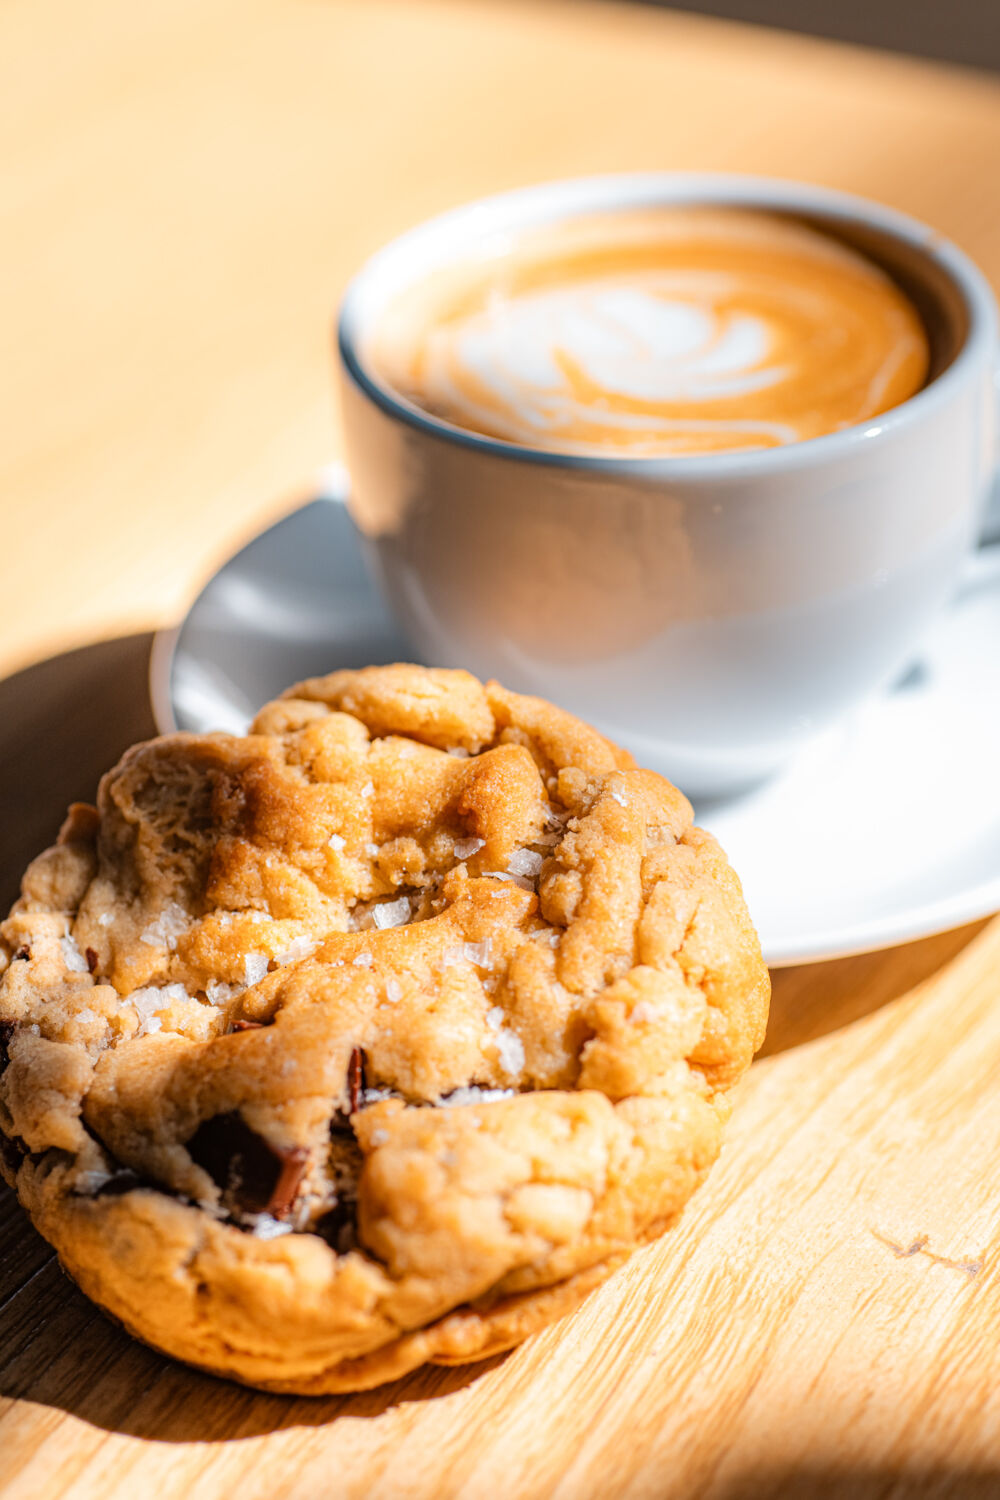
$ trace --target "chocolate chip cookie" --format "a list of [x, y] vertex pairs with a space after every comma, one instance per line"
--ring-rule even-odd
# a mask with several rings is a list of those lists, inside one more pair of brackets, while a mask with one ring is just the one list
[[769, 983], [736, 877], [679, 792], [570, 714], [462, 673], [402, 665], [338, 673], [300, 684], [262, 710], [247, 736], [177, 734], [134, 747], [102, 781], [96, 807], [72, 807], [57, 844], [30, 865], [19, 902], [0, 930], [0, 1135], [4, 1175], [81, 1288], [143, 1340], [192, 1364], [271, 1390], [318, 1394], [373, 1386], [425, 1362], [469, 1362], [512, 1345], [568, 1310], [638, 1246], [668, 1229], [717, 1156], [730, 1091], [761, 1044]]

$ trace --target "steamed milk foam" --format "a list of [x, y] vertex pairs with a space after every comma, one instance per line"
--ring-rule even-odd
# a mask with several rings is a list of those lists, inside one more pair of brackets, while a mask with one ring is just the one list
[[790, 219], [741, 209], [655, 208], [570, 221], [443, 269], [403, 294], [387, 309], [365, 354], [376, 374], [414, 405], [461, 428], [523, 446], [594, 455], [649, 457], [774, 447], [826, 434], [865, 421], [905, 400], [925, 383], [929, 360], [928, 339], [915, 309], [897, 286], [873, 263], [835, 240]]

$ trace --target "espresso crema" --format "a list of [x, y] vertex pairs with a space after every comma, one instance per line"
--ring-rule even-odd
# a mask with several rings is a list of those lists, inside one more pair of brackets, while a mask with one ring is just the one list
[[450, 265], [399, 296], [383, 314], [365, 355], [376, 375], [417, 407], [463, 429], [523, 446], [590, 455], [649, 457], [694, 454], [791, 444], [862, 423], [901, 403], [924, 384], [929, 367], [928, 339], [915, 308], [891, 279], [869, 260], [834, 239], [795, 221], [767, 213], [723, 208], [664, 208], [595, 216], [524, 235], [500, 250]]

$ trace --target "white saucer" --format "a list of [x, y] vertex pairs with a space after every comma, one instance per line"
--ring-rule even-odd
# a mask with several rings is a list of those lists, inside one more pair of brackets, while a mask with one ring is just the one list
[[[803, 752], [790, 769], [764, 787], [734, 800], [698, 806], [699, 821], [716, 833], [738, 871], [770, 965], [779, 966], [873, 950], [957, 926], [1000, 909], [1000, 545], [975, 557], [966, 588], [925, 645], [918, 662], [897, 687]], [[357, 536], [343, 504], [343, 472], [333, 467], [324, 477], [323, 496], [270, 528], [227, 562], [203, 590], [179, 628], [157, 636], [150, 665], [155, 717], [161, 729], [242, 731], [258, 706], [298, 679], [342, 667], [413, 658], [366, 573]]]

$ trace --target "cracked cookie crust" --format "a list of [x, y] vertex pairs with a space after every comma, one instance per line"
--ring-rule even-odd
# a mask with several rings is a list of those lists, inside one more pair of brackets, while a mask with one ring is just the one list
[[300, 684], [262, 710], [247, 736], [177, 734], [134, 747], [102, 781], [96, 807], [74, 806], [55, 845], [28, 868], [19, 901], [0, 931], [0, 1162], [22, 1203], [84, 1291], [142, 1339], [177, 1358], [262, 1388], [314, 1394], [371, 1387], [426, 1362], [468, 1362], [510, 1346], [567, 1311], [635, 1248], [668, 1228], [716, 1158], [730, 1093], [764, 1036], [770, 985], [735, 875], [676, 789], [568, 713], [459, 672], [399, 666], [340, 672]]

